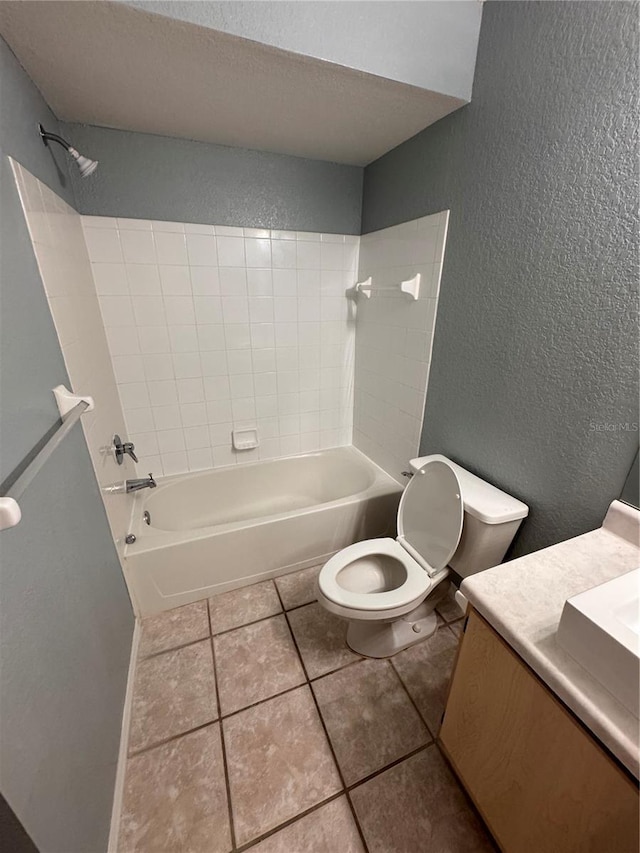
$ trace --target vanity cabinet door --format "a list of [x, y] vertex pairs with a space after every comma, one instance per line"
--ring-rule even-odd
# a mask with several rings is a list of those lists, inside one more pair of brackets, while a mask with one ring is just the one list
[[475, 611], [471, 611], [460, 650], [439, 739], [442, 747], [503, 851], [510, 853], [638, 853], [638, 791], [635, 785], [500, 637]]

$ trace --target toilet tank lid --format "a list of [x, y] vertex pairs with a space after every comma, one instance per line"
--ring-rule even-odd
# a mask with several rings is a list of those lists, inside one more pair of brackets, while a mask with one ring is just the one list
[[446, 457], [439, 454], [434, 454], [410, 460], [410, 465], [413, 471], [418, 471], [427, 461], [436, 460], [447, 462], [453, 469], [458, 477], [465, 512], [483, 522], [487, 524], [498, 524], [524, 518], [528, 515], [529, 509], [527, 505], [471, 473]]

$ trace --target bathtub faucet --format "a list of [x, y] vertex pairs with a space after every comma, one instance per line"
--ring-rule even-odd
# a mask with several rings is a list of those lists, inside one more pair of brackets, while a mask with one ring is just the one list
[[154, 476], [150, 473], [147, 478], [125, 480], [125, 484], [127, 493], [133, 492], [147, 488], [155, 488], [157, 484], [153, 477]]

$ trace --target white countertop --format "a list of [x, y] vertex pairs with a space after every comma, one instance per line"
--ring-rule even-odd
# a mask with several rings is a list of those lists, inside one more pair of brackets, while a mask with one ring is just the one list
[[557, 643], [556, 634], [565, 601], [570, 597], [634, 569], [640, 567], [640, 549], [638, 539], [640, 512], [614, 500], [602, 528], [471, 576], [462, 582], [461, 590], [472, 605], [552, 690], [635, 777], [639, 777], [639, 721]]

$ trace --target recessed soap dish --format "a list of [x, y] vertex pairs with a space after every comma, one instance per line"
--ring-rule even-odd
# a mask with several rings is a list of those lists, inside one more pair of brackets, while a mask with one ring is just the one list
[[257, 448], [259, 446], [258, 433], [257, 428], [250, 428], [246, 429], [232, 430], [232, 440], [234, 449], [238, 451], [248, 450]]

